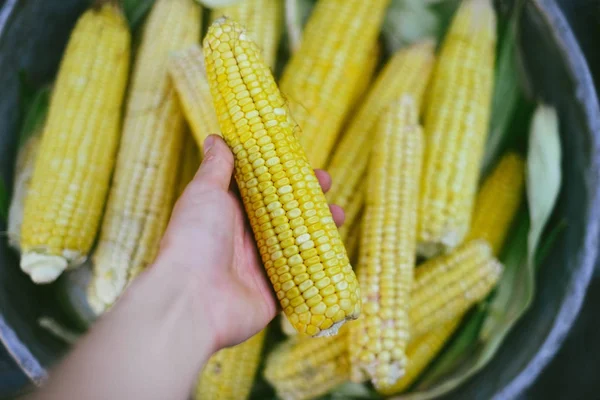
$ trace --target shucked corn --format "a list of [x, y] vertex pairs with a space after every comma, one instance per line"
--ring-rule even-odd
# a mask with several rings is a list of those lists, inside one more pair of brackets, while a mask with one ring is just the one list
[[204, 42], [207, 74], [223, 137], [233, 151], [235, 159], [235, 177], [266, 269], [282, 307], [292, 324], [299, 332], [313, 336], [333, 335], [346, 320], [357, 318], [361, 309], [358, 284], [320, 185], [298, 141], [295, 131], [297, 127], [267, 65], [262, 60], [259, 50], [237, 23], [224, 18], [218, 20], [210, 27]]
[[525, 167], [524, 160], [515, 153], [509, 153], [500, 160], [498, 165], [484, 182], [478, 194], [473, 215], [473, 222], [468, 239], [486, 239], [492, 247], [494, 254], [500, 254], [511, 224], [520, 205], [523, 194], [525, 175]]
[[265, 62], [272, 70], [275, 66], [277, 51], [281, 34], [283, 15], [283, 0], [242, 0], [230, 5], [227, 5], [213, 9], [212, 16], [213, 21], [224, 16], [229, 18], [242, 25], [261, 50]]
[[407, 354], [408, 362], [405, 375], [393, 385], [379, 391], [385, 395], [389, 395], [402, 392], [408, 388], [419, 376], [443, 347], [461, 323], [462, 315], [449, 321], [433, 329], [427, 333], [417, 338], [410, 343], [407, 349]]
[[445, 38], [434, 73], [429, 93], [424, 125], [426, 141], [425, 156], [420, 207], [419, 252], [427, 258], [458, 246], [464, 239], [469, 230], [483, 152], [488, 129], [494, 74], [494, 60], [496, 37], [496, 26], [494, 10], [490, 0], [465, 0], [459, 9]]
[[112, 305], [117, 299], [130, 281], [154, 260], [161, 237], [168, 221], [175, 196], [175, 186], [185, 125], [173, 85], [167, 73], [167, 67], [170, 53], [188, 47], [200, 39], [200, 9], [196, 2], [188, 0], [157, 0], [144, 27], [142, 39], [132, 76], [132, 80], [116, 167], [97, 248], [93, 258], [94, 276], [90, 284], [88, 299], [94, 310], [99, 313]]
[[87, 256], [94, 242], [101, 217], [113, 167], [119, 137], [121, 106], [126, 88], [129, 66], [130, 36], [125, 19], [119, 9], [110, 2], [92, 9], [82, 15], [71, 35], [60, 69], [51, 101], [49, 112], [25, 205], [21, 233], [21, 268], [37, 283], [53, 282], [68, 266], [80, 264]]
[[490, 245], [483, 240], [476, 240], [464, 244], [453, 252], [430, 260], [418, 267], [415, 271], [415, 280], [413, 290], [411, 294], [411, 306], [410, 317], [412, 338], [416, 338], [428, 332], [443, 323], [451, 320], [460, 315], [477, 302], [483, 299], [497, 283], [501, 275], [503, 267], [493, 256]]
[[360, 190], [365, 181], [364, 176], [367, 170], [370, 150], [374, 143], [373, 132], [379, 117], [390, 103], [404, 94], [412, 95], [415, 100], [417, 109], [420, 109], [423, 96], [434, 61], [434, 45], [432, 41], [426, 40], [398, 52], [391, 58], [375, 81], [361, 107], [359, 107], [355, 116], [351, 118], [349, 124], [333, 154], [331, 162], [327, 168], [332, 178], [332, 186], [327, 196], [329, 202], [336, 204], [347, 210], [346, 224], [352, 225], [357, 213], [348, 212], [356, 201], [355, 197]]
[[250, 393], [259, 364], [265, 337], [265, 329], [248, 340], [233, 347], [220, 350], [211, 357], [200, 374], [196, 390], [195, 400], [235, 400], [246, 399]]
[[348, 355], [348, 335], [347, 328], [343, 327], [338, 336], [333, 337], [312, 339], [291, 339], [285, 342], [272, 352], [268, 358], [264, 373], [266, 380], [276, 388], [278, 396], [285, 400], [306, 400], [315, 398], [328, 392], [334, 387], [347, 381], [350, 376], [350, 361]]
[[416, 238], [418, 201], [423, 145], [422, 131], [418, 123], [418, 110], [412, 96], [405, 96], [393, 103], [384, 113], [375, 134], [375, 144], [370, 158], [366, 207], [362, 229], [358, 276], [362, 293], [363, 316], [350, 326], [350, 351], [353, 381], [361, 381], [368, 377], [378, 390], [393, 385], [404, 373], [406, 362], [405, 350], [409, 339], [409, 303], [416, 257]]
[[206, 76], [206, 72], [204, 62], [204, 55], [200, 46], [196, 44], [179, 52], [172, 56], [169, 65], [169, 71], [178, 95], [182, 108], [198, 147], [202, 147], [205, 139], [211, 134], [215, 134], [219, 132], [219, 127], [210, 92], [210, 88]]
[[281, 90], [289, 101], [293, 117], [300, 127], [302, 134], [300, 140], [305, 149], [312, 168], [323, 168], [326, 164], [343, 122], [353, 103], [355, 88], [369, 64], [369, 57], [376, 42], [377, 38], [389, 0], [320, 0], [316, 5], [305, 27], [299, 49], [293, 54], [284, 71], [281, 81]]
[[21, 227], [23, 219], [24, 205], [31, 182], [36, 160], [38, 155], [42, 136], [48, 112], [48, 107], [50, 95], [50, 88], [45, 88], [37, 95], [26, 113], [21, 132], [20, 146], [16, 161], [13, 185], [13, 189], [10, 206], [8, 212], [7, 228], [8, 234], [8, 242], [11, 247], [20, 252], [20, 247]]

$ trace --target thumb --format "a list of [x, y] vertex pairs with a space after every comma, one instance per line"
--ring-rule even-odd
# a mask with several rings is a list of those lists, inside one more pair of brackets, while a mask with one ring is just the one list
[[200, 167], [194, 178], [194, 180], [210, 186], [217, 187], [225, 191], [229, 189], [234, 166], [234, 160], [232, 152], [222, 138], [216, 135], [210, 135], [204, 142], [203, 148], [204, 150], [204, 156]]

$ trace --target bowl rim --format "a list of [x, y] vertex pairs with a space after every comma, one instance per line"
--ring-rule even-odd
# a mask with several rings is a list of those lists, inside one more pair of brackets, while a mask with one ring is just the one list
[[[586, 279], [572, 280], [569, 285], [570, 289], [561, 304], [551, 329], [533, 358], [529, 360], [525, 367], [501, 389], [494, 394], [495, 399], [515, 398], [530, 386], [557, 353], [580, 312], [589, 284], [592, 278], [598, 255], [598, 238], [600, 231], [600, 105], [588, 64], [569, 23], [555, 0], [532, 0], [531, 3], [543, 19], [545, 24], [554, 28], [547, 30], [552, 36], [559, 49], [564, 55], [566, 69], [573, 81], [577, 95], [577, 100], [585, 116], [585, 124], [594, 145], [592, 161], [593, 181], [590, 197], [589, 221], [586, 234], [583, 241], [585, 254], [582, 261], [578, 276]], [[46, 370], [6, 322], [0, 312], [0, 342], [19, 366], [23, 373], [36, 385], [41, 384], [47, 376]], [[7, 0], [0, 10], [0, 41], [3, 37], [20, 0]]]
[[598, 254], [600, 227], [600, 104], [589, 66], [571, 27], [562, 11], [555, 0], [534, 0], [530, 3], [535, 7], [546, 25], [553, 28], [547, 30], [564, 56], [566, 71], [573, 81], [577, 101], [585, 116], [585, 123], [594, 145], [591, 158], [592, 174], [589, 215], [586, 234], [583, 240], [584, 253], [578, 275], [578, 279], [573, 279], [569, 284], [568, 295], [564, 297], [549, 332], [538, 350], [521, 371], [494, 395], [494, 399], [502, 399], [515, 398], [534, 383], [543, 370], [555, 356], [566, 338], [579, 314], [598, 259]]

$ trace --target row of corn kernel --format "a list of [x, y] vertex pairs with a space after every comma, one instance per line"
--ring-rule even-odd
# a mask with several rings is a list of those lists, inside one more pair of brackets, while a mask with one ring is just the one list
[[196, 3], [186, 0], [158, 0], [152, 9], [143, 30], [142, 39], [135, 62], [118, 157], [98, 244], [93, 257], [94, 275], [89, 288], [89, 302], [96, 312], [102, 312], [114, 303], [130, 281], [154, 260], [160, 239], [166, 227], [175, 198], [175, 186], [185, 128], [183, 115], [167, 70], [170, 53], [196, 43], [200, 38], [201, 10]]
[[350, 351], [353, 379], [361, 381], [368, 377], [377, 388], [393, 385], [403, 374], [406, 363], [405, 349], [409, 339], [409, 304], [416, 257], [417, 212], [423, 147], [422, 131], [418, 121], [418, 110], [412, 97], [407, 95], [390, 105], [381, 118], [374, 138], [375, 144], [371, 153], [368, 172], [366, 203], [363, 220], [359, 252], [358, 275], [362, 296], [363, 314], [350, 328]]

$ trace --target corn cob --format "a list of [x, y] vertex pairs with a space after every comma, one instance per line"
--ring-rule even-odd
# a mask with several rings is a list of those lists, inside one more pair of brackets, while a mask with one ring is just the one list
[[280, 327], [283, 333], [287, 336], [295, 336], [299, 333], [297, 331], [287, 318], [285, 314], [285, 312], [281, 312], [280, 317]]
[[308, 339], [304, 338], [294, 339], [289, 339], [273, 352], [267, 359], [264, 375], [266, 379], [276, 390], [279, 397], [285, 400], [300, 400], [316, 398], [328, 392], [336, 386], [349, 380], [350, 370], [348, 352], [348, 338], [347, 329], [342, 329], [338, 336], [326, 338]]
[[263, 330], [245, 342], [233, 347], [220, 350], [211, 357], [200, 374], [194, 400], [212, 400], [216, 399], [223, 400], [239, 400], [248, 398], [253, 384], [260, 361], [266, 330]]
[[490, 245], [485, 240], [474, 240], [461, 246], [451, 253], [428, 261], [416, 269], [414, 286], [411, 295], [411, 307], [410, 316], [412, 337], [416, 338], [455, 318], [463, 313], [486, 296], [499, 280], [503, 267], [493, 256]]
[[425, 135], [427, 139], [420, 206], [419, 253], [428, 257], [450, 250], [460, 244], [468, 233], [485, 141], [487, 136], [494, 76], [494, 60], [496, 36], [495, 15], [490, 0], [465, 0], [457, 12], [445, 40], [435, 69], [425, 116]]
[[81, 264], [91, 249], [101, 217], [112, 171], [119, 135], [120, 111], [126, 86], [129, 64], [130, 36], [126, 22], [120, 10], [112, 4], [108, 3], [83, 13], [72, 33], [59, 72], [29, 190], [25, 203], [21, 235], [21, 268], [37, 283], [51, 283], [69, 266]]
[[[424, 41], [406, 49], [397, 52], [387, 64], [376, 80], [365, 101], [351, 121], [334, 153], [328, 170], [332, 177], [332, 186], [327, 196], [328, 202], [339, 205], [347, 211], [354, 200], [356, 193], [360, 191], [364, 181], [364, 175], [367, 170], [368, 156], [373, 143], [372, 132], [381, 113], [391, 102], [405, 94], [412, 95], [419, 109], [424, 91], [427, 85], [434, 60], [434, 43], [430, 41]], [[346, 219], [346, 225], [353, 225], [353, 216], [347, 212]]]
[[363, 317], [350, 327], [350, 350], [352, 380], [359, 381], [369, 378], [378, 390], [391, 386], [403, 375], [406, 364], [405, 350], [409, 339], [409, 307], [416, 253], [417, 212], [423, 147], [422, 130], [418, 123], [418, 111], [411, 96], [404, 96], [385, 111], [377, 128], [369, 166], [367, 198], [361, 238], [358, 276], [362, 293]]
[[212, 18], [213, 22], [220, 17], [225, 16], [237, 22], [244, 27], [249, 35], [255, 42], [262, 51], [263, 59], [270, 68], [274, 69], [276, 61], [277, 50], [281, 36], [283, 15], [283, 0], [242, 0], [231, 5], [215, 8], [212, 13]]
[[[356, 221], [350, 229], [347, 229], [347, 224], [345, 224], [339, 228], [340, 235], [345, 246], [346, 247], [348, 256], [351, 262], [357, 260], [360, 241], [360, 221]], [[297, 334], [296, 330], [285, 316], [285, 313], [282, 313], [282, 317], [280, 321], [282, 332], [288, 336], [293, 336]], [[364, 195], [361, 190], [360, 197], [358, 194], [356, 198], [360, 199], [360, 202], [352, 202], [357, 203], [362, 207]], [[345, 210], [347, 216], [349, 210]]]
[[200, 165], [200, 155], [198, 147], [194, 138], [189, 131], [189, 129], [188, 128], [184, 138], [181, 160], [179, 170], [179, 174], [177, 188], [177, 197], [181, 196], [187, 186], [193, 179]]
[[512, 221], [520, 206], [524, 185], [525, 167], [524, 160], [515, 153], [508, 153], [501, 160], [489, 177], [485, 180], [477, 198], [473, 218], [473, 222], [467, 239], [486, 239], [492, 247], [494, 254], [498, 255], [502, 249]]
[[15, 170], [14, 185], [8, 216], [8, 242], [11, 247], [20, 252], [20, 246], [21, 228], [23, 220], [24, 205], [31, 182], [36, 159], [38, 155], [42, 135], [43, 125], [24, 143], [18, 154]]
[[[367, 95], [375, 77], [375, 72], [381, 59], [382, 50], [381, 45], [378, 41], [375, 46], [371, 50], [371, 52], [367, 58], [367, 62], [363, 69], [363, 73], [360, 75], [360, 79], [356, 84], [352, 93], [351, 98], [352, 99], [350, 108], [351, 112], [359, 109], [364, 102], [364, 100]], [[342, 125], [342, 131], [345, 129]]]
[[[478, 196], [474, 214], [472, 230], [469, 234], [467, 241], [478, 239], [486, 239], [492, 247], [493, 251], [497, 256], [502, 247], [512, 220], [519, 206], [524, 180], [524, 162], [521, 157], [514, 153], [509, 153], [501, 159], [500, 163], [486, 180]], [[411, 386], [425, 368], [435, 357], [444, 345], [457, 329], [464, 314], [457, 317], [421, 336], [409, 344], [407, 351], [408, 363], [405, 376], [393, 386], [381, 392], [387, 395], [402, 392]]]
[[360, 305], [358, 284], [324, 195], [295, 134], [296, 124], [291, 118], [284, 99], [278, 89], [269, 69], [262, 60], [259, 50], [238, 24], [227, 19], [220, 19], [211, 26], [204, 42], [207, 73], [222, 133], [235, 156], [235, 176], [257, 243], [264, 265], [285, 313], [298, 331], [313, 336], [333, 335], [346, 320], [358, 318]]
[[183, 111], [192, 131], [197, 144], [201, 148], [206, 138], [211, 134], [215, 134], [219, 132], [218, 122], [210, 93], [210, 88], [207, 80], [204, 59], [204, 55], [200, 46], [196, 44], [174, 55], [171, 59], [169, 65], [169, 71], [178, 95]]
[[352, 105], [355, 89], [369, 63], [369, 59], [377, 38], [389, 0], [321, 0], [316, 5], [306, 25], [299, 49], [294, 53], [283, 74], [281, 81], [281, 90], [290, 101], [291, 111], [302, 132], [301, 140], [313, 168], [321, 168], [325, 166], [330, 153], [335, 143], [342, 124]]
[[407, 354], [408, 362], [405, 375], [393, 385], [380, 391], [381, 394], [388, 395], [402, 392], [411, 386], [429, 364], [436, 356], [459, 326], [462, 318], [462, 316], [449, 321], [414, 340], [410, 343], [407, 349]]
[[47, 87], [38, 93], [27, 111], [20, 136], [19, 150], [16, 162], [12, 196], [8, 214], [7, 228], [8, 232], [8, 244], [16, 250], [20, 252], [20, 247], [21, 227], [23, 219], [24, 205], [31, 181], [40, 145], [45, 123], [47, 117], [50, 94], [50, 90]]
[[[364, 200], [364, 192], [362, 189], [354, 198], [349, 208], [344, 210], [345, 211], [346, 219], [355, 220], [351, 227], [346, 223], [338, 229], [342, 240], [345, 245], [349, 259], [352, 262], [357, 260], [360, 241], [360, 218], [353, 216], [361, 213]], [[281, 327], [283, 332], [288, 336], [292, 336], [298, 333], [287, 319], [283, 313], [281, 321]]]
[[125, 288], [126, 284], [154, 260], [160, 240], [167, 223], [174, 200], [179, 157], [185, 126], [172, 83], [167, 74], [168, 56], [171, 52], [186, 48], [197, 41], [200, 35], [200, 9], [196, 2], [188, 0], [157, 0], [146, 23], [133, 74], [133, 80], [128, 101], [122, 138], [117, 163], [98, 246], [94, 256], [94, 275], [89, 290], [89, 302], [96, 312], [101, 312], [112, 304]]

